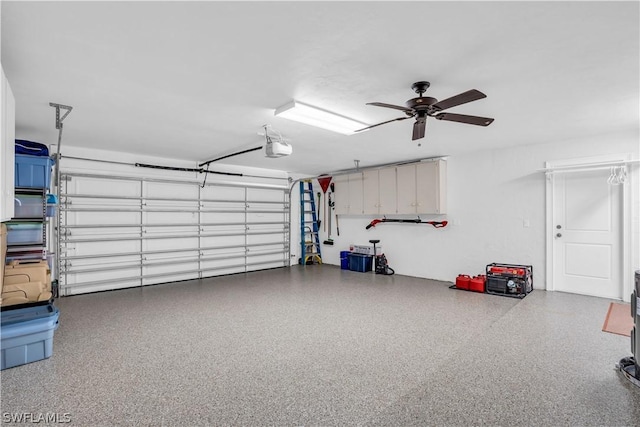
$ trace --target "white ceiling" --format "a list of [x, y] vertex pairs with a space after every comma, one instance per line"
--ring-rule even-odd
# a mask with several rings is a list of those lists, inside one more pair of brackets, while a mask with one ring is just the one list
[[[268, 123], [294, 146], [291, 157], [271, 159], [258, 152], [231, 158], [228, 163], [312, 174], [351, 168], [360, 159], [360, 166], [522, 144], [544, 143], [639, 128], [639, 2], [120, 2], [2, 2], [2, 63], [17, 100], [17, 136], [52, 144], [58, 140], [50, 101], [75, 107], [65, 121], [63, 145], [95, 148], [201, 161], [264, 143], [258, 133]], [[400, 104], [416, 95], [409, 86], [420, 79], [432, 82], [427, 95], [441, 100], [475, 87], [489, 97], [449, 111], [496, 118], [488, 128], [430, 119], [421, 146], [411, 141], [412, 120], [392, 123], [350, 137], [273, 117], [274, 109], [293, 99], [325, 108], [370, 124], [403, 116], [399, 111], [364, 105], [373, 101]]]

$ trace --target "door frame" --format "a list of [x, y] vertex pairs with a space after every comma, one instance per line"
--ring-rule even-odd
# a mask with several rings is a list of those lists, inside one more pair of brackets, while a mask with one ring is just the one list
[[623, 302], [629, 302], [632, 289], [632, 254], [633, 250], [632, 241], [632, 226], [631, 222], [632, 214], [632, 207], [631, 182], [634, 178], [632, 171], [628, 164], [631, 158], [630, 153], [624, 154], [613, 154], [576, 158], [545, 162], [546, 188], [546, 221], [545, 230], [546, 252], [546, 290], [551, 291], [557, 290], [553, 281], [554, 273], [554, 261], [555, 257], [553, 239], [554, 228], [553, 220], [555, 212], [554, 199], [554, 175], [560, 173], [568, 173], [604, 169], [608, 169], [614, 166], [623, 166], [627, 173], [627, 178], [622, 185], [621, 198], [621, 206], [622, 214], [620, 251], [622, 258], [620, 276], [623, 282], [622, 291], [622, 298]]

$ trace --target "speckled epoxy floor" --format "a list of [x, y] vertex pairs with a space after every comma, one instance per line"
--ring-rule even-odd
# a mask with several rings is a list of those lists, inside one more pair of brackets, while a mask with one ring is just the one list
[[385, 276], [344, 271], [329, 265], [286, 268], [196, 281], [63, 298], [56, 302], [61, 311], [60, 326], [55, 334], [53, 358], [5, 370], [0, 373], [3, 422], [10, 413], [68, 413], [74, 426], [142, 425], [373, 425], [640, 426], [640, 392], [615, 371], [613, 364], [630, 353], [630, 338], [600, 332], [610, 300], [536, 290], [523, 300], [451, 290], [448, 283], [400, 276]]

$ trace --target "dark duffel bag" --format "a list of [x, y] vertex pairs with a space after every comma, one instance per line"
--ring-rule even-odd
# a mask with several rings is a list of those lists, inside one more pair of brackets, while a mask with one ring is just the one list
[[40, 156], [49, 157], [49, 151], [47, 146], [43, 144], [26, 140], [15, 140], [15, 153], [18, 154]]

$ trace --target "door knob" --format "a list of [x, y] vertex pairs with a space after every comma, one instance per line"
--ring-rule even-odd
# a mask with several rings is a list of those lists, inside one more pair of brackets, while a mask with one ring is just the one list
[[561, 229], [562, 228], [561, 225], [557, 225], [556, 227], [557, 229]]
[[557, 233], [556, 236], [558, 238], [562, 237], [562, 234], [561, 233]]

